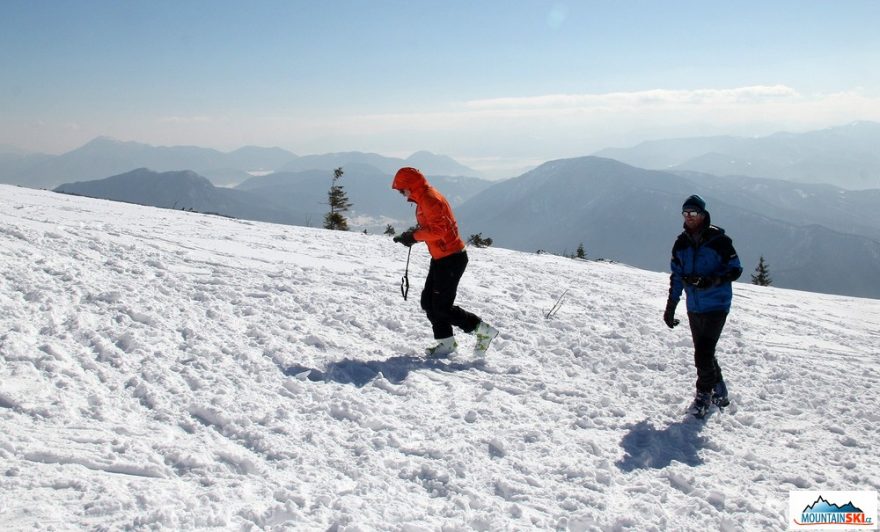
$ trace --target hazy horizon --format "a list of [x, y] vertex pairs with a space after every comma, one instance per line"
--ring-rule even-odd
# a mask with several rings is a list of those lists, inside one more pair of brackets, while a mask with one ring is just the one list
[[230, 151], [242, 146], [276, 146], [300, 155], [358, 150], [403, 158], [420, 150], [446, 155], [491, 177], [508, 176], [548, 160], [585, 155], [604, 148], [632, 146], [646, 140], [713, 135], [762, 136], [780, 131], [801, 132], [865, 120], [880, 121], [880, 72], [867, 66], [880, 63], [880, 39], [873, 27], [880, 14], [880, 2], [854, 0], [837, 3], [789, 0], [767, 4], [751, 0], [733, 5], [682, 2], [666, 6], [652, 3], [476, 2], [337, 2], [322, 4], [302, 2], [212, 3], [210, 10], [191, 2], [118, 3], [107, 1], [46, 6], [18, 1], [4, 3], [0, 20], [0, 143], [47, 154], [68, 152], [99, 136], [156, 145], [191, 145]]

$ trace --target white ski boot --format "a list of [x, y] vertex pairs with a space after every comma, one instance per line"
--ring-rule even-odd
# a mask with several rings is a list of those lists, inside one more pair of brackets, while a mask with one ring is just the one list
[[484, 357], [493, 339], [497, 337], [499, 333], [499, 331], [490, 325], [484, 322], [480, 322], [474, 332], [477, 340], [474, 349], [474, 355], [480, 357]]
[[427, 348], [425, 350], [427, 356], [433, 358], [438, 358], [447, 357], [456, 352], [458, 345], [453, 336], [438, 340], [438, 345]]

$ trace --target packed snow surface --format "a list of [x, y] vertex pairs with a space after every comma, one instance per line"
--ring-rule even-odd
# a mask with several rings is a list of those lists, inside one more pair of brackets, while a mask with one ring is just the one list
[[[473, 337], [459, 333], [460, 356], [450, 360], [426, 360], [421, 353], [433, 340], [418, 298], [429, 260], [423, 244], [413, 248], [408, 301], [398, 291], [407, 251], [384, 236], [267, 224], [69, 196], [2, 185], [0, 199], [0, 530], [138, 529], [493, 530], [509, 529], [634, 530], [762, 530], [787, 528], [790, 490], [880, 490], [880, 371], [880, 301], [799, 292], [736, 283], [733, 308], [717, 352], [731, 392], [732, 406], [701, 421], [686, 416], [695, 376], [684, 305], [679, 308], [680, 327], [669, 331], [661, 320], [668, 284], [667, 275], [614, 264], [493, 249], [472, 249], [457, 301], [501, 330], [485, 359], [472, 357]], [[567, 288], [555, 317], [544, 316]], [[669, 227], [669, 247], [680, 228]]]

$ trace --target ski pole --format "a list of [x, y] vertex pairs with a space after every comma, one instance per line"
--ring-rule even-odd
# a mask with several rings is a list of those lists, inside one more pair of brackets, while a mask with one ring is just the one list
[[405, 273], [401, 280], [401, 284], [400, 287], [403, 298], [406, 302], [407, 299], [409, 288], [408, 269], [412, 247], [408, 247], [408, 252]]
[[563, 299], [567, 293], [569, 289], [565, 289], [565, 290], [559, 297], [556, 301], [552, 308], [546, 313], [545, 318], [549, 319], [555, 315], [561, 307]]

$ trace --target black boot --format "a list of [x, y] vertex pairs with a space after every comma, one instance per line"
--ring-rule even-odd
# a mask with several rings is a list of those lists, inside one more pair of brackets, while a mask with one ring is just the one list
[[726, 385], [722, 379], [714, 386], [711, 399], [712, 403], [722, 408], [728, 406], [730, 403], [728, 396], [728, 391]]
[[688, 410], [689, 413], [698, 418], [703, 418], [706, 414], [712, 403], [711, 394], [708, 392], [703, 392], [697, 391], [695, 397]]

